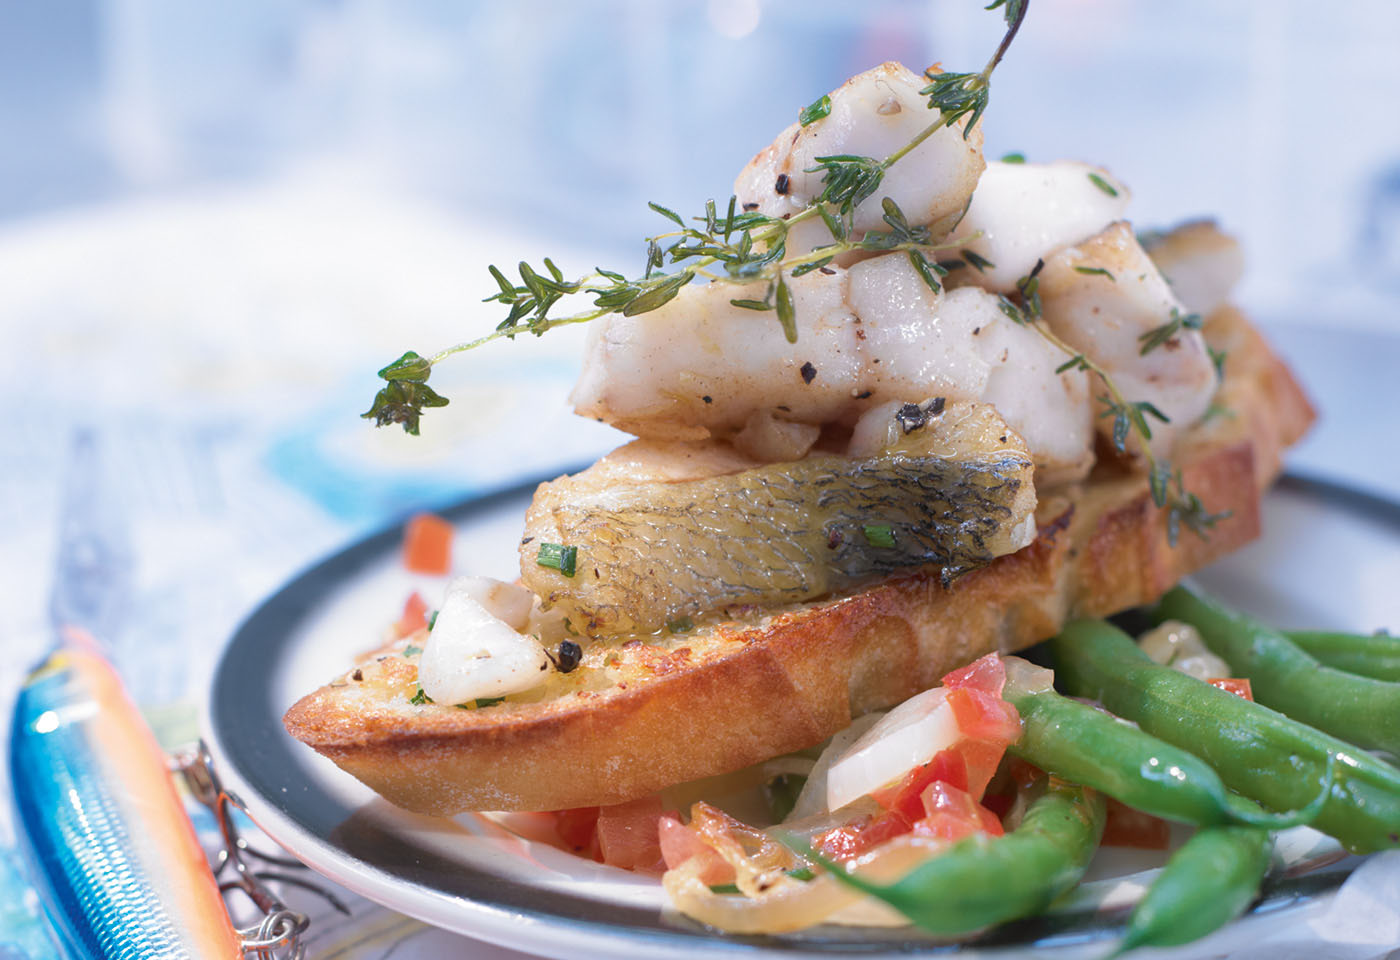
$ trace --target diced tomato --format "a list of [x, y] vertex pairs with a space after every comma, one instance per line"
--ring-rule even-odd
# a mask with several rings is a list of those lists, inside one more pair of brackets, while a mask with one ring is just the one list
[[1001, 698], [1006, 679], [1005, 665], [999, 656], [993, 652], [964, 667], [946, 674], [942, 679], [942, 685], [950, 689], [967, 688], [976, 689], [995, 697]]
[[828, 830], [812, 838], [814, 847], [833, 859], [844, 861], [852, 859], [891, 839], [909, 832], [912, 826], [911, 820], [898, 811], [889, 811], [877, 817], [864, 816], [844, 826]]
[[665, 814], [659, 794], [632, 801], [599, 808], [597, 823], [598, 846], [604, 863], [626, 869], [660, 872], [664, 866], [659, 840], [659, 821]]
[[597, 826], [600, 810], [599, 806], [561, 810], [554, 813], [556, 820], [556, 831], [566, 848], [594, 860], [599, 859], [597, 839]]
[[423, 513], [412, 516], [405, 528], [403, 547], [403, 563], [408, 570], [429, 575], [445, 575], [451, 570], [451, 551], [453, 528], [448, 522], [433, 514]]
[[1015, 707], [996, 695], [971, 687], [959, 687], [948, 691], [947, 702], [963, 735], [969, 739], [1008, 744], [1018, 739], [1021, 733], [1020, 719]]
[[912, 821], [924, 816], [921, 795], [927, 786], [934, 781], [946, 782], [960, 789], [968, 789], [968, 768], [963, 754], [956, 748], [941, 751], [928, 763], [912, 770], [896, 785], [877, 790], [870, 796], [886, 810], [899, 812]]
[[733, 882], [735, 875], [733, 867], [729, 864], [689, 826], [681, 824], [678, 818], [667, 813], [658, 820], [658, 840], [666, 870], [673, 869], [698, 856], [704, 865], [699, 874], [699, 879], [708, 886]]
[[1165, 850], [1169, 845], [1169, 825], [1159, 818], [1127, 806], [1109, 797], [1107, 803], [1107, 817], [1101, 843], [1105, 846], [1116, 846], [1155, 850]]
[[964, 740], [955, 748], [963, 759], [966, 772], [965, 784], [958, 784], [954, 781], [947, 781], [962, 786], [975, 798], [980, 798], [997, 770], [1005, 750], [1005, 743], [991, 742], [975, 740]]
[[427, 626], [427, 604], [418, 592], [414, 591], [406, 600], [401, 618], [395, 625], [394, 632], [397, 637], [402, 638], [410, 635]]
[[1225, 691], [1236, 695], [1253, 702], [1252, 687], [1249, 678], [1214, 678], [1206, 681], [1211, 685]]
[[926, 816], [913, 826], [916, 833], [952, 840], [977, 832], [986, 832], [999, 836], [1004, 832], [999, 818], [980, 804], [967, 792], [942, 782], [934, 782], [927, 787], [921, 797]]

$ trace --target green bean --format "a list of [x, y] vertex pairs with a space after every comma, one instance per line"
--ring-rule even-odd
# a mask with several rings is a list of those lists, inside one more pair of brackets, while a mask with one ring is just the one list
[[1229, 663], [1235, 675], [1249, 678], [1256, 701], [1325, 732], [1362, 747], [1400, 754], [1400, 684], [1363, 677], [1326, 667], [1279, 632], [1179, 586], [1166, 594], [1151, 613], [1156, 622], [1172, 618], [1195, 625], [1209, 649]]
[[1271, 858], [1272, 842], [1268, 830], [1244, 826], [1218, 826], [1199, 829], [1171, 858], [1134, 910], [1117, 953], [1143, 947], [1165, 947], [1181, 945], [1205, 936], [1241, 915], [1257, 897]]
[[1328, 667], [1379, 680], [1400, 682], [1400, 638], [1387, 633], [1355, 634], [1327, 631], [1286, 631], [1285, 635], [1306, 652]]
[[1320, 794], [1307, 808], [1294, 814], [1270, 814], [1228, 793], [1218, 774], [1200, 758], [1092, 707], [1064, 697], [1051, 690], [1028, 692], [1009, 681], [1002, 695], [1019, 710], [1023, 727], [1022, 735], [1008, 750], [1038, 767], [1070, 781], [1087, 785], [1139, 810], [1166, 819], [1201, 826], [1238, 823], [1281, 829], [1310, 822], [1317, 814], [1326, 795]]
[[1327, 780], [1334, 764], [1336, 774], [1313, 826], [1337, 838], [1356, 853], [1400, 846], [1400, 771], [1351, 745], [1187, 675], [1152, 662], [1125, 633], [1104, 622], [1083, 620], [1071, 623], [1051, 642], [1058, 678], [1072, 694], [1098, 699], [1112, 712], [1136, 722], [1144, 731], [1192, 752], [1212, 766], [1230, 788], [1275, 810], [1293, 809], [1306, 804]]
[[1078, 882], [1098, 845], [1105, 818], [1103, 798], [1093, 790], [1052, 779], [1045, 793], [1031, 804], [1019, 828], [999, 838], [980, 834], [965, 839], [918, 866], [892, 885], [875, 884], [847, 871], [841, 866], [813, 854], [837, 879], [893, 906], [920, 927], [941, 935], [963, 934], [1038, 912]]

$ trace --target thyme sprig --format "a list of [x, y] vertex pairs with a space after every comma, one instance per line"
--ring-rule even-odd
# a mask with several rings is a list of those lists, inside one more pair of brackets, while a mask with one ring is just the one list
[[[1197, 495], [1186, 488], [1182, 473], [1169, 462], [1159, 459], [1151, 450], [1151, 420], [1170, 423], [1168, 416], [1149, 401], [1129, 401], [1106, 370], [1086, 354], [1073, 348], [1057, 335], [1043, 320], [1038, 284], [1044, 261], [1038, 261], [1031, 272], [1016, 282], [1018, 302], [1005, 295], [999, 295], [998, 304], [1003, 314], [1019, 325], [1030, 327], [1069, 358], [1056, 369], [1057, 374], [1079, 369], [1099, 378], [1106, 392], [1097, 398], [1102, 407], [1100, 418], [1113, 418], [1111, 437], [1114, 448], [1121, 454], [1127, 454], [1129, 438], [1135, 434], [1141, 440], [1140, 453], [1146, 463], [1151, 496], [1156, 506], [1167, 510], [1167, 532], [1169, 544], [1176, 547], [1182, 525], [1204, 540], [1217, 523], [1231, 516], [1230, 510], [1212, 514]], [[1194, 315], [1182, 315], [1174, 308], [1170, 321], [1139, 338], [1145, 340], [1173, 324], [1177, 324], [1161, 341], [1167, 340], [1182, 328], [1199, 329], [1199, 317], [1194, 327], [1187, 323]]]
[[[385, 382], [365, 416], [380, 425], [401, 423], [407, 432], [417, 435], [422, 410], [449, 403], [425, 383], [435, 365], [450, 356], [525, 333], [541, 336], [558, 327], [589, 322], [611, 314], [633, 316], [661, 308], [695, 279], [748, 284], [769, 281], [764, 299], [735, 298], [733, 305], [775, 314], [789, 342], [796, 342], [797, 326], [788, 279], [824, 267], [840, 254], [853, 251], [906, 252], [923, 281], [936, 291], [947, 269], [927, 254], [961, 245], [932, 243], [933, 228], [910, 225], [893, 200], [884, 201], [884, 218], [890, 229], [854, 237], [853, 209], [877, 192], [887, 171], [937, 131], [965, 119], [964, 137], [968, 136], [988, 106], [990, 76], [1004, 56], [1025, 17], [1029, 0], [994, 0], [986, 9], [1004, 8], [1007, 30], [987, 64], [978, 73], [927, 72], [929, 83], [920, 93], [939, 117], [884, 159], [851, 155], [820, 157], [810, 172], [823, 172], [822, 191], [810, 206], [784, 219], [737, 208], [733, 196], [722, 216], [713, 201], [707, 203], [704, 216], [688, 221], [673, 210], [654, 203], [649, 206], [678, 229], [647, 238], [644, 273], [637, 279], [603, 268], [569, 281], [549, 257], [537, 268], [523, 261], [517, 266], [518, 282], [494, 265], [488, 268], [499, 289], [485, 300], [507, 306], [506, 316], [492, 332], [426, 356], [411, 351], [378, 372]], [[834, 241], [801, 256], [788, 256], [785, 239], [792, 226], [820, 216]], [[798, 120], [804, 125], [819, 121], [831, 108], [825, 96], [803, 110]], [[553, 312], [562, 301], [576, 296], [592, 297], [590, 308], [562, 315]]]

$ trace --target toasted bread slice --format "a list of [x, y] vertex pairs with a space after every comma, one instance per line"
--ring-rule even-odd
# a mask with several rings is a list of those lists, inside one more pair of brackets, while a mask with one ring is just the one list
[[1145, 478], [1112, 461], [1101, 463], [1086, 483], [1041, 498], [1038, 538], [1029, 546], [943, 586], [936, 571], [888, 579], [855, 595], [798, 605], [741, 622], [721, 623], [684, 635], [590, 642], [581, 666], [528, 696], [481, 709], [411, 704], [417, 670], [400, 641], [362, 659], [355, 671], [360, 681], [340, 680], [301, 699], [285, 714], [286, 729], [388, 799], [415, 812], [445, 815], [467, 810], [549, 810], [626, 801], [674, 784], [736, 769], [825, 740], [863, 712], [889, 707], [936, 683], [945, 672], [989, 652], [1018, 650], [1050, 636], [1071, 617], [1106, 615], [1154, 600], [1177, 580], [1258, 536], [1260, 494], [1278, 472], [1281, 451], [1300, 437], [1314, 418], [1311, 405], [1285, 366], [1238, 311], [1227, 308], [1214, 313], [1205, 331], [1210, 342], [1230, 351], [1216, 414], [1193, 430], [1177, 454], [1188, 486], [1214, 512], [1230, 511], [1203, 540], [1184, 530], [1175, 548], [1168, 544], [1165, 512], [1153, 506]]

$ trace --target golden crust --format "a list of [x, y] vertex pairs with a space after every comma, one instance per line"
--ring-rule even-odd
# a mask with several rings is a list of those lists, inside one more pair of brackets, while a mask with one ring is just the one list
[[[1277, 474], [1280, 451], [1301, 436], [1313, 419], [1312, 408], [1290, 373], [1237, 311], [1226, 308], [1211, 317], [1207, 337], [1231, 351], [1220, 401], [1231, 409], [1194, 431], [1181, 456], [1187, 483], [1212, 512], [1231, 511], [1205, 541], [1185, 531], [1174, 549], [1167, 542], [1165, 515], [1151, 503], [1144, 478], [1105, 463], [1071, 496], [1052, 497], [1041, 504], [1038, 540], [943, 588], [936, 574], [922, 573], [888, 580], [853, 596], [805, 605], [750, 625], [724, 624], [673, 641], [665, 648], [634, 641], [613, 650], [604, 682], [591, 689], [583, 676], [566, 693], [536, 702], [503, 704], [486, 710], [410, 707], [383, 684], [328, 685], [299, 700], [283, 718], [288, 730], [394, 803], [421, 813], [445, 815], [471, 809], [547, 810], [626, 801], [676, 783], [737, 769], [824, 740], [863, 712], [888, 707], [936, 683], [944, 673], [990, 651], [1017, 651], [1049, 636], [1073, 616], [1102, 616], [1152, 601], [1179, 579], [1259, 535], [1259, 493]], [[386, 669], [402, 682], [408, 662], [389, 657]]]

